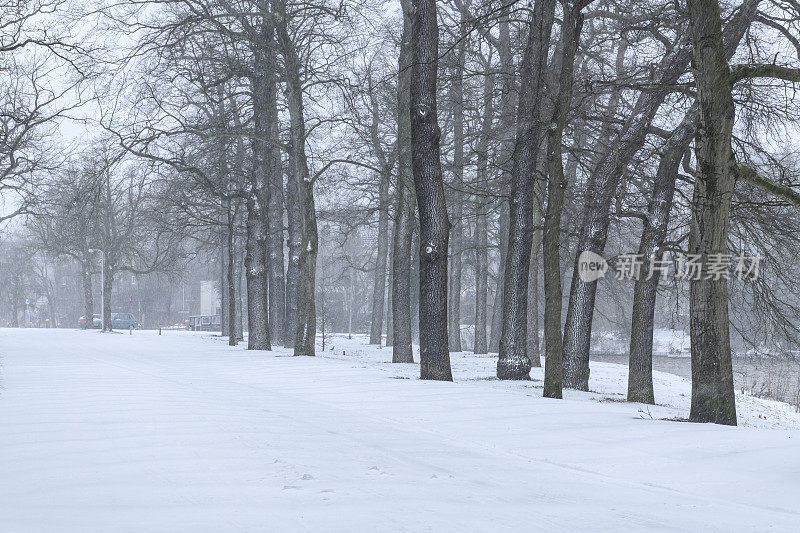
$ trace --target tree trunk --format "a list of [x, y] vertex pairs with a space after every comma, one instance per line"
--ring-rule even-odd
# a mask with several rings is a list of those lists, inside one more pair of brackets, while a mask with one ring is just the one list
[[490, 74], [485, 77], [483, 92], [483, 114], [477, 150], [477, 159], [475, 217], [476, 217], [474, 238], [475, 256], [475, 287], [476, 291], [475, 326], [473, 353], [478, 354], [484, 354], [488, 352], [487, 337], [488, 266], [488, 225], [487, 214], [489, 175], [488, 170], [489, 148], [494, 110], [493, 105], [494, 75]]
[[560, 256], [561, 220], [566, 184], [564, 177], [562, 150], [562, 139], [568, 113], [571, 104], [575, 56], [578, 47], [583, 18], [577, 6], [563, 2], [564, 20], [562, 26], [561, 66], [559, 77], [559, 90], [553, 102], [551, 126], [547, 134], [547, 157], [548, 171], [547, 204], [545, 216], [543, 238], [545, 310], [544, 316], [545, 362], [544, 397], [562, 398], [562, 339], [561, 334], [562, 294]]
[[499, 351], [500, 340], [502, 332], [502, 317], [503, 299], [510, 220], [509, 203], [507, 198], [509, 185], [512, 179], [513, 157], [515, 146], [515, 127], [517, 100], [516, 72], [510, 34], [510, 5], [506, 5], [501, 11], [499, 25], [499, 45], [498, 49], [500, 60], [501, 94], [499, 112], [499, 130], [500, 140], [496, 164], [502, 169], [499, 182], [500, 203], [498, 208], [499, 264], [493, 302], [489, 351], [495, 353]]
[[499, 209], [498, 222], [499, 248], [499, 257], [497, 277], [493, 299], [489, 349], [490, 353], [495, 353], [499, 352], [500, 340], [502, 332], [502, 319], [503, 295], [508, 246], [509, 229], [510, 223], [509, 203], [506, 198], [501, 198]]
[[419, 325], [420, 294], [418, 289], [420, 284], [420, 277], [419, 258], [420, 252], [419, 229], [417, 224], [412, 235], [412, 244], [411, 251], [412, 255], [411, 262], [411, 287], [417, 288], [417, 290], [412, 290], [410, 294], [411, 308], [412, 342], [418, 344], [420, 336]]
[[[393, 346], [394, 342], [393, 332], [392, 293], [393, 280], [392, 269], [389, 269], [389, 273], [388, 288], [386, 292], [386, 309], [388, 310], [386, 314], [386, 341], [385, 345], [388, 347]], [[393, 264], [393, 257], [389, 257], [388, 263]]]
[[487, 224], [485, 210], [485, 205], [476, 202], [476, 209], [478, 213], [476, 217], [476, 236], [475, 240], [476, 252], [476, 262], [475, 271], [476, 275], [475, 326], [473, 353], [478, 354], [488, 354], [487, 333], [487, 311], [488, 289], [488, 255]]
[[[702, 264], [707, 264], [710, 254], [728, 254], [727, 242], [731, 200], [734, 184], [734, 159], [731, 147], [733, 123], [735, 117], [731, 74], [723, 43], [718, 0], [689, 0], [688, 5], [693, 46], [693, 66], [699, 111], [695, 145], [697, 164], [689, 242], [690, 253], [700, 255]], [[710, 422], [733, 425], [737, 424], [733, 380], [729, 328], [727, 280], [724, 276], [718, 279], [704, 277], [690, 280], [690, 324], [692, 367], [692, 394], [690, 420], [698, 422]]]
[[[266, 270], [265, 257], [266, 227], [264, 214], [261, 208], [263, 199], [256, 192], [260, 186], [264, 186], [262, 173], [258, 172], [261, 176], [253, 179], [253, 184], [247, 199], [247, 234], [245, 263], [248, 299], [248, 350], [271, 350], [269, 331], [267, 301], [268, 293], [268, 278]], [[232, 346], [235, 342], [234, 326], [230, 325]], [[233, 276], [229, 274], [229, 282], [233, 285]], [[254, 146], [254, 156], [259, 152]], [[235, 303], [231, 307], [235, 313]]]
[[242, 289], [243, 267], [243, 256], [241, 248], [241, 243], [236, 245], [235, 265], [234, 274], [236, 282], [235, 295], [235, 315], [236, 319], [232, 326], [237, 341], [244, 341], [243, 320], [243, 304]]
[[290, 154], [288, 176], [286, 186], [288, 253], [288, 262], [286, 272], [286, 306], [284, 330], [284, 347], [289, 348], [294, 348], [295, 337], [297, 325], [298, 303], [298, 288], [300, 257], [300, 251], [302, 247], [302, 240], [298, 185], [295, 176], [293, 158]]
[[103, 265], [104, 274], [102, 280], [103, 289], [102, 292], [102, 307], [103, 331], [113, 331], [111, 318], [112, 310], [111, 301], [113, 286], [114, 271], [110, 264], [104, 258]]
[[236, 305], [235, 260], [234, 227], [235, 214], [229, 208], [228, 215], [227, 240], [227, 263], [226, 279], [228, 314], [228, 328], [229, 346], [235, 346], [238, 344], [235, 325], [237, 320]]
[[540, 327], [539, 320], [539, 278], [538, 274], [541, 242], [542, 238], [537, 229], [532, 247], [530, 274], [529, 272], [527, 327], [528, 332], [527, 339], [527, 351], [533, 367], [541, 367], [540, 340], [539, 331]]
[[280, 344], [285, 342], [285, 317], [287, 304], [284, 271], [284, 224], [283, 220], [284, 204], [283, 179], [280, 156], [279, 141], [277, 99], [275, 93], [276, 89], [274, 76], [268, 88], [270, 97], [267, 102], [268, 113], [266, 119], [269, 142], [266, 148], [270, 161], [268, 176], [269, 200], [267, 212], [268, 227], [267, 250], [269, 277], [269, 318], [272, 343]]
[[415, 202], [414, 182], [412, 174], [411, 151], [410, 82], [412, 58], [411, 45], [411, 0], [401, 0], [403, 15], [403, 32], [400, 49], [398, 89], [398, 173], [396, 213], [394, 223], [394, 230], [392, 268], [392, 325], [393, 349], [392, 362], [397, 363], [413, 363], [411, 299], [411, 268], [412, 242]]
[[459, 41], [457, 47], [450, 92], [450, 98], [453, 109], [453, 188], [453, 212], [454, 224], [452, 224], [450, 242], [450, 276], [448, 314], [449, 352], [462, 352], [461, 333], [461, 289], [463, 257], [464, 224], [462, 220], [464, 196], [463, 191], [464, 157], [464, 96], [463, 77], [469, 28], [463, 13], [461, 15]]
[[[223, 224], [220, 228], [220, 245], [219, 249], [220, 271], [219, 285], [221, 336], [228, 336], [229, 332], [229, 315], [227, 281], [228, 262], [226, 226], [228, 225], [223, 221], [220, 222]], [[226, 205], [229, 212], [229, 203], [223, 200], [223, 209]], [[223, 217], [227, 218], [227, 214], [223, 213]]]
[[627, 401], [655, 404], [652, 375], [653, 324], [657, 292], [661, 271], [655, 270], [651, 273], [650, 258], [661, 259], [663, 254], [662, 247], [667, 234], [670, 211], [672, 207], [676, 180], [681, 160], [688, 148], [694, 134], [698, 108], [694, 106], [685, 116], [680, 126], [673, 131], [663, 149], [648, 206], [648, 212], [644, 223], [638, 252], [643, 258], [640, 275], [634, 285], [630, 347]]
[[299, 184], [303, 222], [302, 247], [300, 251], [298, 286], [298, 310], [294, 354], [298, 355], [315, 356], [316, 317], [315, 302], [315, 282], [318, 241], [316, 215], [313, 197], [313, 185], [308, 179]]
[[388, 254], [388, 228], [389, 188], [391, 176], [391, 169], [384, 169], [380, 178], [379, 192], [377, 250], [375, 272], [374, 270], [370, 335], [370, 344], [381, 344], [382, 336], [386, 287], [386, 274]]
[[255, 318], [248, 316], [248, 324], [253, 324], [255, 320], [263, 321], [267, 328], [266, 335], [261, 331], [262, 325], [258, 325], [259, 345], [271, 345], [275, 335], [278, 341], [283, 337], [283, 324], [285, 309], [283, 270], [283, 176], [281, 170], [278, 127], [277, 62], [275, 55], [275, 30], [271, 18], [265, 17], [259, 29], [260, 45], [253, 53], [254, 68], [250, 80], [253, 104], [253, 127], [262, 137], [253, 140], [253, 164], [254, 182], [248, 205], [248, 227], [251, 220], [250, 207], [263, 219], [256, 235], [257, 242], [249, 242], [250, 261], [254, 268], [264, 268], [263, 279], [256, 281], [256, 296], [265, 301], [249, 303], [252, 295], [248, 292], [248, 309], [255, 309], [257, 313]]
[[447, 281], [448, 243], [450, 227], [445, 201], [440, 156], [440, 130], [438, 125], [436, 92], [438, 57], [438, 24], [435, 0], [414, 0], [412, 23], [412, 65], [410, 85], [411, 137], [412, 164], [420, 224], [419, 265], [419, 285], [420, 379], [452, 381], [448, 347], [447, 316]]
[[315, 355], [316, 320], [315, 292], [316, 265], [318, 250], [318, 234], [316, 214], [313, 192], [313, 182], [310, 175], [306, 154], [306, 128], [304, 112], [300, 59], [289, 34], [285, 0], [273, 0], [272, 4], [276, 15], [276, 26], [278, 41], [283, 52], [287, 107], [289, 111], [293, 169], [291, 178], [296, 180], [298, 205], [300, 213], [300, 227], [301, 243], [298, 260], [297, 301], [297, 316], [295, 333], [294, 354], [311, 356]]
[[455, 193], [455, 204], [453, 208], [453, 216], [456, 221], [451, 230], [452, 238], [450, 242], [450, 263], [448, 317], [448, 349], [452, 352], [458, 352], [462, 351], [460, 324], [461, 282], [463, 267], [462, 253], [463, 249], [463, 225], [461, 221], [463, 212], [463, 194]]
[[84, 325], [84, 329], [89, 329], [93, 328], [94, 303], [92, 281], [91, 264], [88, 260], [81, 263], [82, 282], [84, 298], [84, 315], [86, 318], [86, 322]]
[[529, 379], [531, 363], [527, 353], [527, 303], [528, 281], [533, 232], [533, 222], [537, 164], [541, 134], [541, 105], [545, 90], [545, 72], [555, 9], [555, 0], [537, 0], [530, 24], [529, 34], [522, 65], [522, 78], [529, 89], [520, 94], [518, 111], [517, 138], [513, 159], [512, 181], [508, 254], [506, 260], [505, 279], [503, 297], [503, 318], [497, 372], [498, 379]]

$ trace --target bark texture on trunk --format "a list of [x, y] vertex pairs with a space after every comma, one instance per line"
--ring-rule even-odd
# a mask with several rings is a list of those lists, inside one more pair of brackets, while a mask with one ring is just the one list
[[[734, 159], [731, 146], [733, 124], [735, 117], [731, 74], [723, 43], [719, 5], [717, 0], [689, 0], [690, 33], [693, 45], [693, 66], [699, 111], [695, 142], [697, 165], [689, 243], [690, 253], [701, 255], [701, 263], [706, 264], [711, 254], [726, 254], [731, 200], [734, 184]], [[729, 326], [727, 279], [705, 279], [705, 275], [700, 279], [690, 281], [690, 324], [692, 367], [692, 394], [690, 420], [695, 421], [737, 425], [732, 368]]]
[[529, 379], [531, 363], [527, 353], [527, 311], [528, 285], [533, 232], [533, 222], [536, 184], [536, 171], [541, 135], [541, 107], [545, 89], [545, 73], [555, 10], [555, 0], [537, 0], [530, 23], [529, 33], [522, 64], [522, 78], [528, 89], [520, 94], [517, 119], [517, 138], [513, 158], [508, 254], [506, 259], [503, 298], [502, 334], [500, 341], [497, 375], [498, 379]]
[[438, 57], [438, 24], [435, 0], [414, 0], [412, 22], [412, 64], [410, 86], [412, 168], [417, 199], [420, 224], [419, 255], [419, 285], [420, 379], [452, 381], [448, 347], [447, 316], [447, 279], [448, 243], [450, 227], [445, 201], [440, 156], [440, 130], [438, 125], [436, 92]]
[[393, 349], [392, 362], [397, 363], [414, 363], [412, 344], [411, 284], [411, 265], [415, 199], [414, 183], [412, 173], [410, 101], [410, 84], [412, 57], [411, 24], [411, 0], [402, 0], [403, 32], [400, 49], [398, 89], [398, 172], [396, 210], [395, 214], [392, 265], [392, 345]]
[[[268, 278], [265, 260], [266, 256], [266, 223], [262, 207], [263, 198], [258, 197], [259, 186], [265, 186], [263, 173], [254, 170], [251, 187], [247, 200], [247, 215], [246, 226], [247, 230], [245, 264], [248, 307], [248, 350], [271, 350], [269, 334], [267, 299], [268, 295]], [[235, 344], [235, 329], [231, 322], [230, 326], [231, 338]], [[234, 282], [231, 267], [228, 278], [230, 285]], [[235, 298], [230, 301], [231, 309], [235, 314]]]

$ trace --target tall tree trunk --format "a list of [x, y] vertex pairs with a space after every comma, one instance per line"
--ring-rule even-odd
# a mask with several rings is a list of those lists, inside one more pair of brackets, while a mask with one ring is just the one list
[[476, 275], [475, 324], [475, 329], [473, 350], [474, 354], [484, 354], [488, 353], [487, 334], [487, 311], [488, 289], [488, 256], [487, 252], [488, 244], [487, 234], [488, 230], [485, 209], [485, 205], [480, 202], [476, 202], [476, 211], [477, 211], [475, 232], [476, 262], [475, 271]]
[[288, 175], [286, 186], [288, 262], [286, 272], [286, 305], [284, 331], [284, 347], [289, 348], [294, 348], [295, 337], [297, 326], [298, 304], [298, 288], [300, 257], [300, 251], [302, 247], [302, 238], [298, 186], [294, 168], [293, 157], [289, 155]]
[[411, 262], [411, 286], [418, 290], [411, 290], [410, 298], [411, 304], [412, 328], [412, 342], [419, 344], [420, 333], [419, 328], [420, 293], [418, 289], [420, 285], [420, 267], [419, 263], [420, 259], [420, 252], [419, 229], [417, 224], [412, 235], [412, 244], [411, 251], [412, 255]]
[[448, 317], [448, 349], [452, 352], [458, 352], [462, 351], [460, 320], [461, 286], [463, 267], [463, 232], [464, 228], [461, 220], [463, 215], [463, 194], [456, 193], [455, 205], [453, 207], [453, 216], [456, 221], [451, 230], [452, 238], [450, 242], [450, 263]]
[[[630, 116], [612, 141], [590, 175], [587, 181], [581, 227], [578, 239], [578, 255], [585, 250], [599, 254], [603, 253], [607, 237], [611, 202], [623, 170], [642, 146], [658, 109], [689, 65], [692, 52], [686, 36], [681, 35], [672, 50], [664, 57], [659, 66], [651, 90], [641, 93]], [[563, 339], [564, 373], [564, 386], [588, 391], [590, 342], [597, 281], [585, 283], [578, 276], [578, 256], [573, 263], [573, 274]], [[738, 42], [739, 36], [745, 32], [755, 14], [759, 0], [746, 0], [726, 28], [726, 39], [730, 38]]]
[[318, 233], [312, 181], [309, 170], [306, 153], [306, 129], [303, 100], [303, 89], [301, 79], [301, 64], [289, 32], [285, 0], [273, 0], [273, 6], [277, 22], [276, 27], [278, 39], [284, 58], [287, 106], [290, 120], [290, 137], [292, 147], [293, 177], [296, 181], [298, 205], [300, 213], [300, 224], [301, 244], [298, 261], [297, 300], [297, 320], [295, 334], [294, 355], [315, 356], [316, 317], [315, 294], [316, 264], [318, 252]]
[[414, 363], [412, 343], [411, 286], [411, 260], [415, 202], [414, 182], [412, 174], [411, 151], [410, 84], [412, 58], [411, 15], [411, 0], [401, 0], [403, 15], [403, 33], [400, 46], [397, 119], [398, 125], [398, 173], [396, 211], [394, 223], [393, 255], [392, 260], [392, 320], [393, 352], [392, 361], [396, 363]]
[[527, 351], [533, 367], [541, 367], [541, 363], [539, 327], [539, 274], [538, 276], [541, 241], [542, 241], [541, 233], [537, 230], [534, 236], [534, 241], [532, 247], [528, 289], [527, 338]]
[[515, 122], [518, 93], [516, 79], [516, 72], [510, 34], [510, 4], [501, 9], [499, 25], [499, 44], [498, 49], [500, 60], [501, 94], [499, 112], [499, 131], [500, 139], [496, 164], [502, 169], [499, 181], [499, 189], [500, 203], [498, 209], [499, 261], [498, 272], [493, 300], [489, 352], [498, 353], [502, 332], [502, 319], [503, 297], [510, 222], [509, 203], [507, 198], [509, 185], [512, 180], [513, 157], [515, 146]]
[[[389, 212], [389, 190], [391, 175], [391, 168], [385, 168], [380, 177], [379, 192], [377, 248], [376, 263], [373, 279], [373, 288], [370, 333], [370, 344], [381, 345], [382, 337], [385, 299], [386, 293], [386, 275], [388, 254]], [[377, 114], [373, 115], [377, 118]]]
[[[265, 257], [266, 226], [263, 212], [261, 207], [263, 199], [257, 193], [259, 186], [265, 186], [262, 181], [264, 177], [262, 173], [260, 178], [254, 177], [252, 186], [247, 199], [247, 234], [245, 263], [248, 298], [248, 350], [271, 350], [269, 334], [267, 301], [268, 293], [268, 278], [266, 270]], [[232, 322], [230, 327], [232, 346], [235, 342], [235, 329]], [[233, 275], [229, 273], [229, 283], [233, 286]], [[235, 299], [230, 307], [235, 314]], [[254, 147], [254, 156], [259, 151]]]
[[[689, 252], [701, 256], [701, 264], [706, 264], [712, 254], [726, 254], [731, 200], [734, 184], [734, 159], [731, 147], [733, 125], [735, 116], [731, 73], [724, 49], [718, 0], [688, 0], [690, 31], [693, 44], [693, 66], [699, 111], [695, 145], [697, 164], [689, 242]], [[690, 420], [698, 422], [710, 422], [733, 425], [737, 424], [732, 368], [729, 326], [727, 278], [704, 277], [690, 280], [690, 324], [692, 371], [692, 394]]]
[[235, 216], [235, 212], [229, 209], [226, 235], [227, 239], [227, 262], [226, 281], [228, 312], [228, 319], [229, 346], [235, 346], [238, 344], [235, 325], [237, 320], [236, 304], [235, 247], [234, 232]]
[[[388, 310], [386, 314], [386, 341], [385, 345], [388, 347], [394, 344], [393, 328], [392, 297], [392, 290], [393, 280], [392, 269], [389, 269], [389, 273], [388, 275], [389, 279], [387, 284], [388, 288], [386, 292], [386, 309]], [[393, 256], [388, 259], [388, 264], [393, 264]]]
[[548, 175], [547, 198], [543, 237], [545, 311], [544, 315], [545, 357], [545, 370], [544, 397], [562, 398], [562, 341], [561, 332], [562, 296], [560, 254], [561, 221], [566, 183], [564, 176], [562, 152], [562, 139], [568, 112], [571, 104], [575, 56], [578, 47], [583, 18], [579, 7], [563, 2], [564, 20], [562, 26], [561, 67], [559, 77], [559, 93], [554, 97], [551, 124], [547, 136], [547, 151]]
[[499, 356], [497, 366], [497, 376], [501, 379], [529, 379], [531, 363], [527, 353], [527, 296], [532, 240], [537, 164], [541, 134], [541, 105], [545, 90], [545, 72], [555, 9], [555, 0], [537, 0], [535, 4], [522, 65], [522, 78], [529, 89], [520, 94], [517, 121], [517, 137], [513, 159], [509, 241], [503, 297], [503, 317]]
[[111, 319], [112, 309], [111, 301], [113, 288], [113, 280], [115, 272], [113, 268], [107, 259], [104, 259], [102, 267], [104, 271], [102, 281], [103, 290], [102, 291], [102, 307], [103, 331], [112, 331], [112, 323]]
[[501, 198], [499, 208], [498, 221], [499, 249], [499, 258], [497, 276], [493, 298], [489, 348], [489, 352], [494, 353], [499, 352], [500, 340], [502, 332], [503, 302], [503, 296], [509, 237], [510, 215], [510, 207], [507, 198]]
[[462, 352], [461, 333], [461, 289], [464, 241], [463, 206], [464, 199], [463, 188], [464, 160], [464, 100], [463, 74], [465, 63], [466, 49], [469, 27], [462, 11], [460, 25], [460, 34], [456, 54], [450, 93], [450, 98], [453, 109], [453, 222], [451, 230], [450, 243], [450, 267], [448, 316], [449, 350], [453, 352]]
[[[228, 215], [223, 213], [223, 220], [221, 220], [220, 232], [219, 257], [220, 270], [219, 275], [220, 313], [221, 335], [226, 337], [229, 333], [229, 317], [227, 281], [227, 274], [228, 268], [227, 263], [228, 259], [227, 246], [227, 224], [225, 221]], [[230, 203], [223, 199], [222, 204], [224, 209], [230, 210]]]
[[236, 320], [232, 327], [237, 341], [244, 341], [243, 310], [242, 283], [243, 273], [243, 257], [241, 243], [236, 245], [235, 267], [234, 272], [236, 282], [235, 295], [235, 312]]
[[484, 354], [488, 352], [487, 337], [488, 266], [488, 228], [487, 211], [489, 176], [488, 170], [489, 148], [489, 143], [492, 132], [492, 124], [494, 112], [493, 103], [493, 92], [495, 84], [494, 75], [489, 73], [484, 80], [481, 130], [477, 150], [477, 157], [475, 217], [476, 217], [474, 238], [475, 256], [475, 288], [476, 292], [475, 309], [475, 329], [473, 350], [475, 354]]
[[[281, 170], [278, 146], [276, 61], [274, 55], [274, 29], [271, 18], [265, 17], [259, 29], [262, 46], [254, 50], [254, 68], [250, 78], [253, 106], [253, 124], [256, 131], [267, 139], [257, 138], [252, 141], [253, 165], [250, 187], [247, 199], [247, 233], [245, 262], [248, 296], [248, 316], [249, 336], [248, 349], [271, 350], [271, 337], [270, 316], [271, 306], [277, 302], [270, 303], [271, 280], [270, 229], [276, 229], [275, 219], [280, 218], [278, 226], [282, 227], [282, 210], [278, 204], [277, 213], [270, 213], [269, 209], [276, 206], [271, 196], [274, 188], [273, 180], [281, 181]], [[280, 271], [283, 267], [281, 258]], [[232, 323], [231, 330], [235, 330]]]
[[283, 219], [284, 205], [283, 175], [281, 165], [279, 142], [279, 127], [275, 80], [273, 76], [268, 89], [270, 97], [267, 102], [268, 112], [266, 118], [269, 143], [266, 148], [270, 162], [268, 174], [269, 201], [267, 212], [268, 227], [267, 250], [269, 277], [269, 317], [271, 336], [271, 340], [277, 344], [285, 343], [285, 317], [287, 304], [286, 295], [284, 269], [284, 223]]
[[447, 320], [447, 280], [448, 242], [450, 228], [444, 194], [440, 156], [440, 130], [438, 124], [436, 94], [438, 55], [438, 24], [435, 0], [414, 0], [412, 22], [412, 65], [410, 85], [411, 137], [412, 164], [420, 224], [419, 267], [420, 310], [419, 315], [420, 347], [420, 379], [452, 381], [448, 347]]
[[93, 328], [94, 303], [92, 282], [91, 265], [90, 261], [88, 260], [81, 263], [81, 272], [84, 301], [84, 316], [86, 317], [86, 321], [84, 325], [84, 329], [88, 329]]

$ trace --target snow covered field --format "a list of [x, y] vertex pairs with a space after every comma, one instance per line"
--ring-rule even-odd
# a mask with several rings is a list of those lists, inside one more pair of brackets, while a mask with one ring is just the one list
[[416, 365], [392, 365], [391, 350], [365, 346], [365, 339], [332, 338], [332, 350], [317, 358], [291, 358], [286, 351], [254, 352], [228, 347], [222, 339], [186, 332], [102, 334], [93, 331], [0, 329], [0, 532], [55, 531], [604, 531], [796, 531], [800, 520], [800, 416], [784, 404], [739, 396], [739, 428], [660, 420], [688, 416], [689, 384], [684, 378], [656, 373], [656, 408], [624, 403], [626, 368], [614, 364], [592, 363], [591, 394], [569, 391], [562, 401], [541, 398], [541, 369], [534, 369], [532, 383], [510, 383], [493, 380], [495, 359], [467, 354], [453, 355], [454, 383], [420, 382]]

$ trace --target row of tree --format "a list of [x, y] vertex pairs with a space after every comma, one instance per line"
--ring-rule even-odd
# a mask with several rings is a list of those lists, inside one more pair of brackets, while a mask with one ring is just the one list
[[[317, 275], [321, 234], [340, 234], [349, 271], [372, 274], [370, 342], [392, 345], [394, 362], [413, 362], [413, 338], [418, 335], [422, 379], [452, 380], [449, 352], [462, 350], [462, 323], [471, 324], [474, 353], [498, 352], [497, 377], [527, 380], [532, 366], [540, 366], [543, 329], [544, 396], [560, 398], [564, 387], [588, 390], [592, 330], [615, 309], [628, 306], [630, 341], [629, 400], [653, 403], [652, 357], [658, 295], [688, 306], [693, 372], [692, 420], [735, 424], [730, 330], [754, 345], [768, 338], [788, 352], [796, 341], [798, 297], [788, 266], [800, 247], [794, 221], [800, 198], [795, 190], [797, 109], [791, 91], [800, 78], [800, 8], [794, 2], [750, 0], [720, 6], [718, 0], [665, 3], [646, 0], [536, 0], [530, 5], [490, 0], [401, 0], [400, 7], [375, 1], [206, 0], [126, 1], [81, 14], [96, 21], [97, 42], [120, 42], [105, 62], [83, 49], [68, 50], [95, 67], [100, 148], [39, 174], [56, 177], [52, 195], [42, 187], [12, 215], [40, 206], [37, 228], [54, 250], [88, 264], [93, 250], [102, 250], [108, 281], [116, 271], [164, 269], [194, 244], [218, 251], [225, 331], [235, 345], [246, 314], [249, 349], [267, 349], [279, 342], [299, 355], [314, 355], [319, 299], [327, 288]], [[764, 255], [762, 277], [745, 285], [711, 277], [665, 286], [661, 270], [650, 271], [650, 260], [671, 252], [696, 253], [704, 263], [718, 254]], [[583, 281], [578, 274], [580, 252], [616, 255], [630, 245], [645, 259], [629, 300], [609, 281]], [[2, 186], [22, 191], [22, 179], [37, 172], [18, 172]], [[76, 180], [75, 190], [95, 192], [70, 198], [62, 194]], [[56, 44], [46, 43], [55, 58], [67, 57]], [[343, 254], [336, 248], [322, 262]]]

